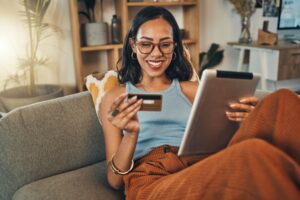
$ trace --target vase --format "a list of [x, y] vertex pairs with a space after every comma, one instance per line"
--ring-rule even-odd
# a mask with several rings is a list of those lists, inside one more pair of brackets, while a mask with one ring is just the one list
[[82, 40], [83, 46], [90, 46], [99, 45], [103, 45], [108, 43], [108, 24], [105, 22], [94, 22], [92, 23], [87, 23], [81, 24], [82, 38], [83, 36]]
[[242, 16], [241, 19], [241, 33], [239, 39], [239, 43], [250, 43], [252, 42], [252, 38], [250, 32], [250, 16]]

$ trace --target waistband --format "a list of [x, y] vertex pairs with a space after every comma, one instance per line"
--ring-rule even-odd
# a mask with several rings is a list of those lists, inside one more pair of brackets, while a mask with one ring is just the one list
[[187, 167], [191, 165], [212, 155], [212, 153], [198, 155], [186, 156], [177, 156], [177, 155], [179, 148], [180, 147], [168, 145], [163, 145], [158, 147], [157, 147], [144, 156], [139, 159], [135, 162], [136, 166], [146, 161], [154, 161], [158, 159], [164, 158], [168, 153], [172, 153], [176, 155], [177, 159], [181, 160], [182, 163]]
[[154, 160], [164, 157], [164, 154], [171, 152], [175, 154], [177, 154], [179, 147], [175, 146], [166, 145], [162, 145], [162, 146], [157, 147], [151, 151], [147, 154], [137, 160], [136, 163], [137, 165], [145, 161]]

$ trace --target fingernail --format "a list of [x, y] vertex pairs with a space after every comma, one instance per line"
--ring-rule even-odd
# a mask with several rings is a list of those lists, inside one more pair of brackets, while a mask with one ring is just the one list
[[228, 115], [231, 113], [227, 111], [225, 112], [227, 116]]
[[246, 99], [240, 99], [241, 104], [242, 103], [246, 102]]
[[137, 96], [134, 96], [130, 98], [133, 100], [137, 99]]

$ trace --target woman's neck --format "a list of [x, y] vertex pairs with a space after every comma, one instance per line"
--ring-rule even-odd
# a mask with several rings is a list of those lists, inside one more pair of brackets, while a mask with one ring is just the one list
[[168, 78], [153, 78], [149, 79], [143, 79], [140, 83], [136, 84], [136, 87], [145, 91], [161, 91], [166, 89], [170, 86], [172, 81], [167, 79]]

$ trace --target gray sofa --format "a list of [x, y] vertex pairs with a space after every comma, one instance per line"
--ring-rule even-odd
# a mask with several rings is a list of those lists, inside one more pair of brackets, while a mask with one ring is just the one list
[[[86, 92], [75, 94], [19, 108], [12, 111], [4, 117], [0, 119], [0, 200], [12, 200], [79, 200], [124, 199], [123, 190], [117, 191], [110, 188], [106, 180], [105, 165], [105, 152], [102, 131], [95, 112], [90, 94]], [[262, 98], [266, 93], [257, 91], [257, 95]]]
[[73, 200], [78, 199], [83, 200], [120, 199], [124, 199], [123, 190], [117, 191], [110, 188], [106, 180], [105, 165], [105, 152], [102, 131], [95, 112], [90, 94], [87, 92], [80, 93], [23, 107], [12, 111], [4, 117], [0, 119], [0, 199], [3, 200], [63, 200]]

